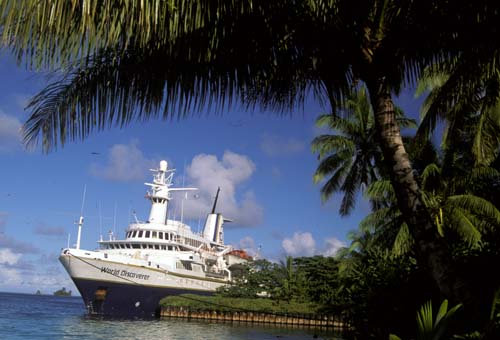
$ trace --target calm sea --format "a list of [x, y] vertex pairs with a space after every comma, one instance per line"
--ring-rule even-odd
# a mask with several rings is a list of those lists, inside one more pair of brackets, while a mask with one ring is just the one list
[[155, 340], [192, 339], [215, 339], [219, 340], [248, 339], [262, 340], [273, 339], [340, 339], [333, 333], [328, 333], [307, 329], [299, 329], [264, 327], [252, 325], [236, 325], [225, 323], [218, 323], [198, 322], [179, 320], [107, 320], [93, 319], [86, 317], [83, 303], [80, 297], [64, 297], [28, 295], [24, 294], [0, 293], [0, 340], [35, 339], [55, 340], [59, 339], [112, 340], [151, 339]]

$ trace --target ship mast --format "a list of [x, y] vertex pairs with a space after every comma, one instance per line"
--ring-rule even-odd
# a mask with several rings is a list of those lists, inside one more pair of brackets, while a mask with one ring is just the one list
[[81, 233], [84, 220], [83, 216], [83, 212], [85, 200], [86, 190], [86, 184], [84, 187], [83, 197], [82, 201], [81, 212], [79, 220], [77, 224], [78, 225], [77, 238], [76, 245], [76, 249], [80, 249], [81, 237]]
[[151, 187], [151, 191], [148, 191], [146, 196], [151, 202], [151, 208], [148, 223], [157, 223], [166, 224], [167, 218], [168, 203], [172, 198], [170, 192], [173, 191], [186, 191], [197, 190], [197, 188], [171, 188], [173, 176], [175, 169], [168, 169], [168, 161], [162, 160], [158, 169], [150, 169], [150, 171], [154, 172], [153, 179], [153, 183], [146, 183], [144, 184]]

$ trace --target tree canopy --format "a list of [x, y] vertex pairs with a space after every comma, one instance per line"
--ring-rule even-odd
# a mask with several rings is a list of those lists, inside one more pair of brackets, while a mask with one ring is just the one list
[[0, 25], [2, 47], [10, 49], [21, 63], [31, 68], [57, 71], [56, 79], [29, 102], [31, 115], [24, 126], [25, 143], [35, 144], [41, 140], [44, 150], [48, 151], [67, 141], [87, 137], [91, 132], [115, 125], [124, 126], [135, 120], [189, 116], [205, 110], [222, 111], [239, 102], [251, 109], [258, 106], [284, 112], [303, 103], [311, 92], [335, 114], [345, 101], [347, 94], [360, 82], [366, 84], [372, 109], [375, 137], [380, 147], [399, 210], [415, 242], [420, 261], [428, 269], [443, 295], [457, 302], [462, 300], [467, 310], [475, 305], [474, 295], [469, 284], [472, 277], [463, 274], [454, 262], [447, 244], [435, 229], [402, 139], [392, 98], [405, 86], [414, 82], [429, 67], [439, 65], [452, 70], [450, 88], [452, 102], [467, 88], [481, 89], [484, 74], [493, 75], [498, 71], [500, 45], [498, 17], [500, 2], [491, 0], [433, 0], [337, 0], [271, 1], [263, 0], [237, 1], [151, 0], [147, 1], [17, 0], [1, 0], [0, 5]]

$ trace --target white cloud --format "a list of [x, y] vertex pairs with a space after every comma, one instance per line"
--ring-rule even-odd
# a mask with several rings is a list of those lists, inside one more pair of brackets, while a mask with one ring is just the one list
[[[195, 200], [184, 200], [184, 217], [193, 219], [204, 218], [207, 213], [211, 210], [216, 192], [219, 186], [221, 189], [217, 205], [217, 211], [222, 213], [226, 217], [234, 221], [234, 224], [242, 226], [250, 226], [258, 224], [262, 220], [263, 214], [263, 209], [258, 203], [253, 192], [248, 190], [239, 194], [238, 186], [248, 180], [256, 169], [255, 164], [246, 156], [235, 153], [227, 150], [220, 161], [215, 155], [200, 154], [194, 157], [187, 169], [187, 173], [189, 186], [195, 187], [199, 189], [199, 198]], [[179, 200], [177, 200], [173, 209], [179, 211]]]
[[0, 153], [6, 153], [21, 149], [21, 132], [20, 134], [22, 123], [15, 117], [11, 116], [4, 113], [0, 110]]
[[8, 248], [0, 249], [0, 290], [27, 292], [33, 293], [37, 290], [41, 290], [45, 294], [50, 294], [57, 289], [64, 287], [78, 295], [76, 288], [63, 268], [58, 262], [57, 258], [54, 254], [44, 255], [40, 256], [39, 260], [35, 261], [31, 260], [20, 254], [14, 252]]
[[3, 248], [5, 249], [0, 249], [0, 264], [3, 265], [7, 264], [8, 265], [12, 265], [16, 264], [19, 260], [21, 256], [20, 254], [15, 254], [17, 253], [12, 252], [12, 250], [8, 248]]
[[287, 156], [298, 153], [302, 152], [305, 148], [304, 142], [294, 138], [290, 138], [286, 139], [282, 137], [265, 133], [261, 137], [260, 146], [263, 152], [272, 157], [275, 156]]
[[0, 282], [4, 285], [19, 285], [22, 281], [21, 271], [17, 268], [14, 267], [19, 261], [22, 255], [14, 253], [10, 248], [4, 248], [0, 250]]
[[339, 249], [346, 246], [346, 244], [335, 237], [325, 238], [323, 247], [317, 248], [315, 239], [310, 232], [295, 232], [291, 238], [284, 238], [282, 242], [282, 246], [287, 256], [297, 257], [306, 256], [322, 255], [325, 256], [335, 256]]
[[296, 231], [292, 237], [293, 238], [285, 238], [282, 242], [282, 246], [284, 249], [286, 254], [293, 257], [302, 256], [314, 256], [315, 252], [316, 243], [311, 233], [307, 232], [301, 233]]
[[327, 256], [335, 256], [340, 249], [345, 247], [348, 245], [342, 241], [334, 237], [330, 238], [325, 239], [325, 249], [323, 249], [322, 254], [322, 255]]
[[21, 275], [19, 270], [14, 268], [8, 268], [7, 266], [0, 264], [0, 287], [3, 286], [19, 285], [22, 281]]
[[156, 167], [158, 162], [153, 159], [146, 158], [138, 147], [139, 143], [138, 140], [134, 139], [128, 144], [115, 144], [109, 149], [107, 163], [103, 165], [96, 163], [91, 164], [90, 171], [91, 174], [97, 177], [115, 181], [121, 181], [142, 180], [147, 177], [148, 169]]

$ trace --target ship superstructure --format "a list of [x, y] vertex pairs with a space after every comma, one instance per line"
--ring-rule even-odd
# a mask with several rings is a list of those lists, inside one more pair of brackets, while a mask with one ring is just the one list
[[81, 216], [78, 225], [78, 239], [75, 247], [62, 249], [60, 260], [77, 287], [90, 314], [117, 316], [135, 316], [148, 317], [154, 315], [160, 299], [168, 295], [186, 293], [211, 294], [219, 287], [228, 283], [231, 279], [230, 265], [242, 261], [237, 252], [232, 253], [232, 247], [224, 244], [223, 224], [226, 220], [221, 214], [216, 212], [218, 190], [212, 210], [207, 216], [202, 233], [194, 233], [189, 226], [181, 221], [168, 219], [168, 206], [174, 191], [190, 191], [196, 188], [172, 188], [173, 170], [168, 168], [167, 161], [161, 161], [158, 169], [152, 169], [154, 174], [152, 183], [145, 183], [149, 188], [146, 197], [152, 203], [148, 220], [144, 222], [137, 221], [129, 225], [124, 239], [116, 239], [111, 233], [108, 240], [99, 240], [99, 249], [93, 251], [80, 249], [80, 237], [83, 220]]

